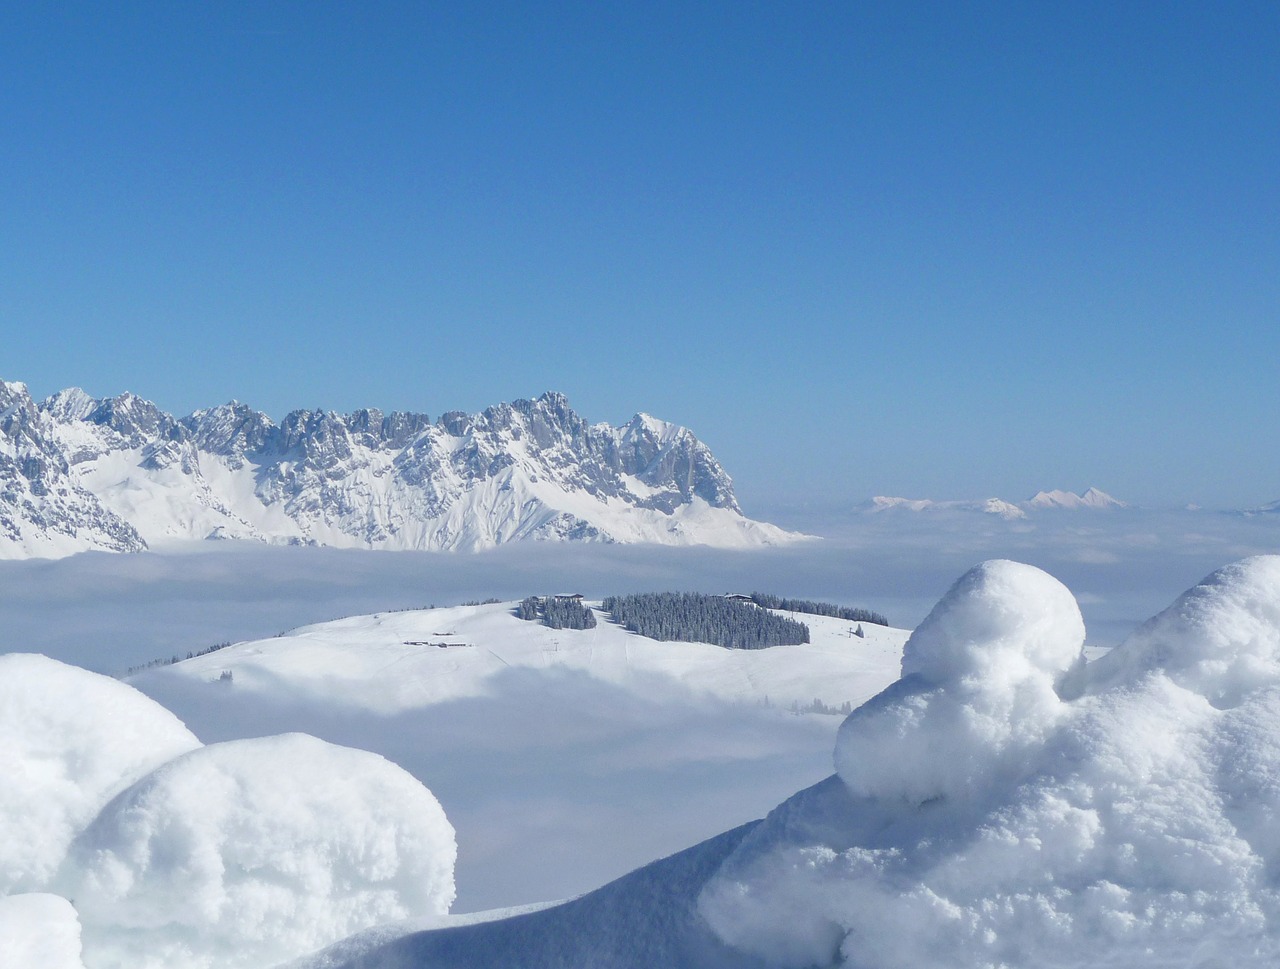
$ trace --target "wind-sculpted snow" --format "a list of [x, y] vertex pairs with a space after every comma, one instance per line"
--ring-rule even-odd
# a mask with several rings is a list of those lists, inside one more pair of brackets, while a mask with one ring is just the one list
[[4, 969], [81, 969], [81, 943], [88, 969], [195, 969], [263, 967], [303, 954], [371, 924], [417, 915], [443, 914], [453, 900], [454, 833], [437, 800], [417, 780], [377, 755], [336, 746], [298, 734], [203, 746], [173, 714], [126, 684], [37, 655], [0, 655], [0, 966]]
[[1055, 689], [1083, 659], [1084, 624], [1074, 599], [1062, 583], [1032, 566], [1000, 560], [983, 563], [962, 577], [906, 642], [902, 663], [902, 677], [893, 687], [855, 711], [841, 727], [835, 753], [836, 769], [854, 795], [916, 806], [937, 798], [975, 796], [997, 773], [1013, 779], [1026, 770], [1065, 709]]
[[453, 899], [454, 832], [434, 796], [403, 770], [374, 754], [332, 745], [303, 734], [213, 744], [178, 758], [153, 772], [117, 797], [75, 841], [59, 886], [75, 900], [84, 928], [85, 962], [91, 967], [124, 965], [134, 969], [260, 969], [315, 949], [376, 923], [446, 912]]
[[1073, 689], [1071, 665], [1082, 627], [1059, 584], [1030, 568], [990, 562], [963, 578], [907, 644], [903, 679], [847, 719], [837, 745], [838, 776], [787, 801], [749, 835], [702, 892], [700, 910], [725, 941], [774, 965], [876, 967], [1273, 966], [1280, 957], [1280, 834], [1280, 557], [1262, 557], [1238, 563], [1212, 575], [1103, 660]]
[[1262, 684], [1280, 683], [1280, 594], [1280, 555], [1251, 558], [1222, 568], [1180, 597], [1174, 604], [1135, 632], [1123, 650], [1115, 650], [1099, 662], [1093, 678], [1121, 682], [1139, 679], [1150, 668], [1159, 668], [1168, 678], [1208, 698], [1216, 707], [1234, 706]]
[[54, 895], [41, 893], [0, 896], [0, 965], [7, 969], [85, 969], [81, 959], [80, 927], [74, 907], [68, 900]]
[[133, 688], [115, 680], [33, 654], [0, 655], [0, 894], [42, 890], [56, 871], [74, 837], [121, 790], [167, 760], [198, 747], [199, 742], [174, 715]]

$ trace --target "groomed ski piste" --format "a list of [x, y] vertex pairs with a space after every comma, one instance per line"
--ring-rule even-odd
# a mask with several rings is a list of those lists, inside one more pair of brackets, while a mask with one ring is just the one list
[[[297, 735], [199, 745], [147, 771], [147, 761], [193, 743], [182, 724], [152, 727], [152, 755], [88, 730], [96, 710], [113, 709], [117, 719], [164, 718], [151, 699], [99, 677], [41, 658], [5, 657], [6, 710], [56, 687], [64, 703], [38, 724], [27, 707], [4, 722], [12, 776], [33, 778], [1, 816], [7, 828], [33, 804], [68, 797], [63, 830], [14, 870], [25, 872], [0, 903], [5, 965], [61, 967], [286, 965], [293, 969], [477, 969], [481, 967], [792, 967], [877, 967], [1273, 966], [1280, 954], [1280, 556], [1260, 556], [1222, 568], [1190, 590], [1114, 650], [1086, 664], [1080, 611], [1067, 588], [1041, 570], [1001, 559], [981, 564], [960, 578], [908, 640], [886, 686], [847, 717], [789, 715], [838, 723], [828, 750], [836, 769], [768, 812], [564, 903], [457, 916], [446, 913], [453, 894], [453, 827], [420, 781], [380, 756]], [[151, 674], [188, 690], [281, 693], [278, 678], [303, 683], [301, 658], [265, 660], [271, 641], [237, 647]], [[742, 703], [750, 677], [686, 661], [680, 667], [681, 688]], [[413, 647], [456, 671], [453, 689], [495, 691], [485, 660], [459, 658], [481, 644]], [[598, 643], [573, 662], [635, 692], [652, 667], [596, 657]], [[387, 660], [413, 613], [344, 621], [388, 634], [380, 648]], [[72, 778], [88, 763], [102, 779], [92, 797], [52, 781], [51, 762]], [[499, 607], [473, 607], [470, 637], [505, 620]], [[311, 637], [320, 652], [334, 627], [297, 630], [281, 658]], [[403, 710], [422, 686], [407, 685], [390, 707]], [[322, 676], [313, 672], [299, 697], [323, 694]], [[343, 673], [327, 689], [334, 698], [352, 681]], [[761, 651], [799, 657], [800, 646]]]

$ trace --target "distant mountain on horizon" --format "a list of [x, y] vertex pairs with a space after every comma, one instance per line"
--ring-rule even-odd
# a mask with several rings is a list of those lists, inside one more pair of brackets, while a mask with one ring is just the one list
[[1090, 487], [1082, 494], [1061, 490], [1041, 491], [1025, 501], [1015, 503], [998, 497], [973, 500], [949, 500], [913, 499], [877, 495], [864, 504], [863, 509], [871, 513], [894, 511], [951, 511], [974, 512], [994, 515], [1006, 520], [1026, 519], [1029, 512], [1048, 511], [1103, 511], [1129, 508], [1128, 504], [1094, 487]]
[[138, 552], [157, 543], [214, 539], [408, 550], [479, 550], [515, 541], [542, 540], [746, 547], [787, 543], [805, 537], [743, 516], [730, 477], [690, 429], [640, 413], [620, 427], [585, 422], [558, 392], [496, 405], [476, 414], [449, 411], [433, 422], [422, 413], [293, 411], [277, 424], [266, 415], [235, 401], [178, 419], [133, 393], [97, 399], [74, 387], [36, 403], [24, 384], [0, 382], [0, 558], [57, 557], [87, 550]]
[[1242, 513], [1247, 516], [1280, 514], [1280, 499], [1254, 508], [1248, 509]]

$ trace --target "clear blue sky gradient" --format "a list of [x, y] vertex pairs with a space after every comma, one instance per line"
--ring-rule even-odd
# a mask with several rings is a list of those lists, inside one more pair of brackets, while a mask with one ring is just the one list
[[1021, 498], [1042, 487], [1101, 487], [1131, 501], [1244, 507], [1280, 497], [1280, 5], [1273, 3], [849, 3], [24, 3], [0, 11], [0, 377], [25, 380], [38, 395], [76, 384], [99, 396], [131, 389], [180, 414], [237, 397], [278, 417], [294, 407], [466, 410], [558, 388], [587, 419], [620, 422], [639, 409], [692, 426], [734, 473], [746, 511], [808, 498], [854, 502], [873, 494]]

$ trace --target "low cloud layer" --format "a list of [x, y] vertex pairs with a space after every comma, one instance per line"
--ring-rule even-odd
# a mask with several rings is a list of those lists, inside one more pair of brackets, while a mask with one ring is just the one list
[[857, 515], [844, 520], [792, 523], [829, 536], [819, 543], [750, 552], [534, 543], [469, 555], [212, 545], [199, 554], [81, 555], [59, 561], [0, 562], [0, 652], [39, 651], [94, 670], [111, 672], [220, 643], [267, 636], [296, 626], [358, 613], [570, 590], [596, 597], [621, 592], [681, 589], [715, 592], [758, 589], [864, 606], [885, 613], [895, 626], [914, 627], [957, 575], [986, 558], [1011, 558], [1044, 568], [1071, 587], [1082, 607], [1090, 644], [1114, 645], [1177, 591], [1228, 560], [1280, 550], [1280, 516], [1244, 517], [1211, 513], [1128, 511], [1104, 514], [1064, 514], [1030, 525], [972, 513], [926, 517]]

